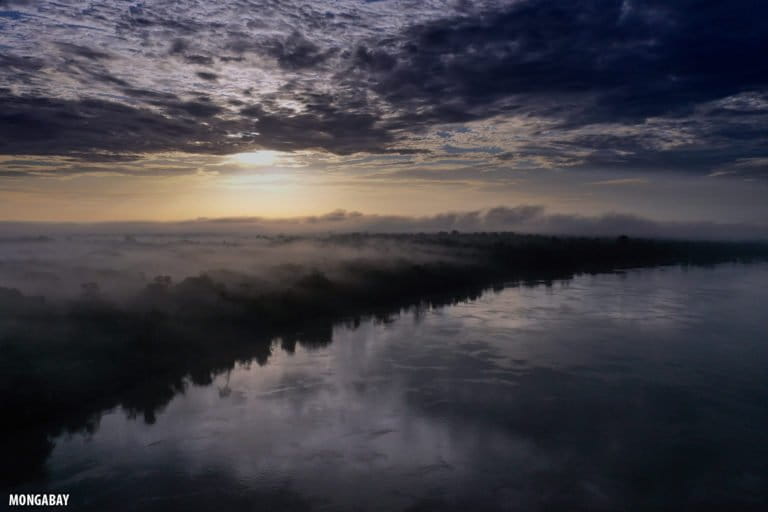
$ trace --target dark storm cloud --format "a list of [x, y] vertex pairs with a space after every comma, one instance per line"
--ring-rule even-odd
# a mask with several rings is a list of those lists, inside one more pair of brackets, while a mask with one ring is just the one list
[[169, 55], [181, 57], [186, 62], [192, 64], [211, 66], [214, 62], [212, 57], [204, 55], [189, 53], [191, 51], [189, 42], [181, 38], [179, 38], [172, 41], [169, 51]]
[[186, 121], [182, 116], [205, 117], [216, 112], [215, 106], [191, 102], [176, 102], [165, 104], [178, 117], [170, 117], [145, 108], [136, 108], [122, 104], [97, 100], [70, 101], [47, 98], [0, 96], [0, 153], [9, 154], [69, 155], [87, 156], [92, 153], [95, 158], [102, 160], [104, 152], [116, 154], [186, 150], [192, 152], [204, 152], [221, 153], [233, 148], [217, 137], [216, 132], [212, 127]]
[[282, 40], [275, 40], [269, 43], [266, 48], [266, 52], [277, 60], [278, 64], [283, 68], [291, 70], [296, 70], [315, 67], [325, 62], [333, 51], [333, 50], [324, 51], [319, 47], [307, 39], [300, 32], [294, 32], [288, 37]]
[[286, 150], [317, 148], [345, 154], [363, 150], [386, 152], [385, 144], [392, 139], [390, 134], [376, 126], [376, 117], [370, 114], [340, 111], [338, 107], [318, 97], [303, 113], [270, 112], [257, 105], [243, 109], [240, 119], [223, 119], [220, 115], [224, 108], [210, 101], [180, 101], [172, 96], [150, 91], [123, 89], [127, 94], [148, 100], [155, 109], [99, 100], [64, 100], [34, 97], [22, 97], [0, 93], [0, 154], [72, 155], [87, 156], [92, 152], [93, 159], [102, 160], [104, 153], [125, 154], [182, 151], [194, 153], [229, 154], [257, 146]]
[[212, 65], [214, 60], [210, 57], [201, 55], [186, 55], [185, 58], [186, 62], [193, 64], [202, 65]]
[[217, 81], [219, 77], [217, 74], [209, 72], [197, 72], [196, 75], [200, 78], [207, 81]]
[[564, 123], [575, 124], [622, 120], [641, 121], [651, 116], [688, 114], [693, 105], [768, 85], [768, 66], [763, 59], [768, 37], [761, 19], [768, 11], [763, 2], [749, 1], [733, 4], [690, 1], [678, 2], [583, 0], [558, 2], [532, 1], [517, 2], [507, 9], [484, 16], [448, 18], [408, 28], [393, 49], [395, 56], [379, 57], [380, 62], [397, 61], [397, 66], [386, 66], [372, 87], [403, 109], [412, 110], [420, 106], [433, 107], [425, 117], [428, 122], [442, 121], [440, 107], [450, 104], [468, 116], [484, 116], [510, 108], [509, 100], [524, 95], [526, 108], [548, 115], [560, 112]]
[[340, 102], [335, 98], [320, 94], [302, 97], [305, 106], [303, 112], [295, 113], [287, 110], [270, 112], [260, 105], [253, 105], [240, 110], [242, 115], [253, 120], [255, 129], [262, 135], [258, 139], [268, 147], [283, 150], [292, 150], [308, 148], [328, 149], [339, 154], [347, 154], [359, 151], [386, 152], [386, 144], [394, 140], [392, 134], [378, 124], [378, 116], [365, 105], [352, 101]]
[[112, 58], [109, 54], [89, 47], [67, 43], [58, 43], [57, 46], [65, 53], [74, 56], [84, 58], [90, 60], [107, 60]]
[[[0, 58], [0, 79], [19, 88], [2, 90], [2, 153], [61, 154], [91, 151], [133, 153], [160, 150], [224, 153], [228, 151], [267, 148], [284, 150], [319, 149], [336, 153], [432, 151], [441, 156], [447, 148], [465, 145], [449, 140], [432, 144], [427, 136], [444, 125], [515, 120], [513, 147], [500, 147], [501, 158], [490, 154], [487, 160], [530, 166], [686, 171], [704, 175], [723, 169], [749, 169], [750, 177], [763, 177], [763, 167], [742, 164], [767, 157], [768, 92], [768, 34], [763, 25], [768, 6], [756, 0], [737, 2], [589, 0], [495, 2], [308, 3], [240, 0], [224, 6], [195, 0], [182, 6], [157, 1], [131, 5], [109, 1], [76, 13], [66, 6], [48, 6], [49, 11], [70, 19], [48, 27], [56, 34], [50, 44], [35, 44], [43, 35], [22, 17], [40, 12], [32, 3], [17, 2], [5, 34], [25, 33], [25, 37], [0, 41], [10, 48]], [[480, 143], [468, 153], [499, 144], [498, 140]], [[199, 91], [183, 91], [197, 76]]]
[[[361, 47], [355, 55], [356, 79], [364, 80], [398, 110], [397, 125], [418, 131], [442, 123], [459, 123], [495, 116], [522, 114], [554, 120], [566, 144], [595, 151], [583, 161], [583, 167], [602, 167], [701, 171], [741, 156], [764, 157], [768, 114], [764, 105], [700, 113], [700, 106], [722, 98], [768, 87], [768, 64], [763, 54], [768, 46], [768, 33], [759, 20], [768, 10], [762, 2], [742, 2], [737, 5], [694, 2], [569, 1], [563, 2], [527, 1], [486, 16], [443, 19], [406, 29], [401, 39], [373, 51]], [[646, 131], [617, 135], [607, 128], [604, 133], [588, 135], [579, 133], [586, 126], [609, 123], [639, 126], [653, 116], [688, 121], [686, 128], [700, 143], [694, 147], [656, 148]], [[610, 147], [609, 154], [599, 151]]]
[[44, 64], [42, 60], [34, 57], [21, 57], [10, 54], [0, 54], [0, 69], [13, 73], [22, 72], [33, 72], [38, 70], [43, 67]]

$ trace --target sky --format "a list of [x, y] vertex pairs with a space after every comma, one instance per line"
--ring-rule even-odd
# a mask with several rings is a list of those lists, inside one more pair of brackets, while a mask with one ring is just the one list
[[474, 212], [484, 218], [497, 208], [534, 208], [541, 219], [564, 214], [593, 219], [620, 218], [685, 225], [766, 225], [768, 221], [768, 33], [765, 27], [768, 5], [764, 1], [516, 0], [443, 1], [433, 0], [231, 0], [59, 1], [0, 0], [0, 221], [179, 221], [202, 218], [310, 218], [342, 210], [346, 219], [359, 215], [430, 219], [445, 212]]

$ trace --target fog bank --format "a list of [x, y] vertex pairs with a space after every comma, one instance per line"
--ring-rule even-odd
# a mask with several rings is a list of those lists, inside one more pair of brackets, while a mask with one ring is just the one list
[[279, 234], [302, 235], [356, 232], [383, 233], [401, 233], [434, 232], [458, 230], [464, 232], [499, 231], [584, 236], [617, 236], [623, 234], [631, 236], [708, 240], [768, 240], [768, 223], [723, 223], [708, 221], [687, 222], [677, 221], [657, 221], [628, 214], [612, 213], [596, 216], [550, 213], [541, 205], [522, 205], [513, 207], [502, 206], [481, 210], [442, 213], [430, 216], [413, 217], [407, 216], [366, 214], [354, 211], [337, 210], [323, 215], [285, 218], [243, 217], [215, 218], [200, 218], [186, 221], [160, 222], [133, 221], [129, 222], [71, 223], [0, 222], [0, 236], [10, 237], [64, 234], [236, 234]]

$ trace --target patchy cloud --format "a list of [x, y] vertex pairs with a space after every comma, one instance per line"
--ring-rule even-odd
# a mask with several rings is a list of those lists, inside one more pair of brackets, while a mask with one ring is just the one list
[[[768, 38], [761, 21], [768, 13], [763, 2], [715, 3], [624, 0], [547, 2], [542, 0], [463, 2], [413, 1], [371, 2], [237, 1], [224, 4], [197, 0], [183, 3], [107, 1], [85, 6], [63, 3], [5, 1], [1, 35], [0, 79], [6, 86], [0, 90], [0, 153], [11, 155], [61, 155], [93, 160], [107, 154], [140, 154], [163, 151], [222, 154], [259, 149], [324, 151], [341, 155], [359, 153], [404, 153], [481, 159], [516, 168], [608, 169], [765, 178], [765, 165], [750, 165], [768, 157], [768, 71], [763, 54]], [[459, 129], [471, 126], [472, 137]]]

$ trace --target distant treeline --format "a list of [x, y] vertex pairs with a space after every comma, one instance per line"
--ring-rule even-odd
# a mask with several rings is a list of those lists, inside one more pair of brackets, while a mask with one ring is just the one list
[[[276, 346], [292, 352], [296, 345], [321, 346], [331, 342], [333, 325], [340, 322], [356, 323], [369, 316], [383, 321], [407, 308], [433, 308], [477, 297], [486, 290], [511, 285], [549, 284], [581, 274], [660, 265], [707, 265], [728, 262], [768, 261], [768, 244], [649, 240], [627, 238], [577, 238], [491, 233], [464, 234], [456, 233], [389, 235], [346, 234], [314, 239], [320, 261], [324, 247], [353, 247], [377, 241], [395, 242], [405, 248], [390, 257], [343, 259], [330, 268], [308, 264], [274, 265], [270, 280], [242, 273], [219, 271], [188, 277], [178, 282], [163, 274], [154, 278], [130, 301], [117, 303], [102, 295], [97, 282], [83, 283], [80, 298], [65, 303], [25, 295], [14, 289], [0, 287], [0, 401], [4, 409], [0, 482], [12, 485], [40, 474], [52, 447], [51, 438], [61, 432], [97, 428], [100, 413], [118, 405], [152, 423], [157, 412], [183, 388], [187, 379], [203, 385], [241, 360], [264, 364]], [[407, 248], [419, 246], [422, 257], [409, 260]], [[423, 255], [433, 250], [437, 257], [424, 260]]]

